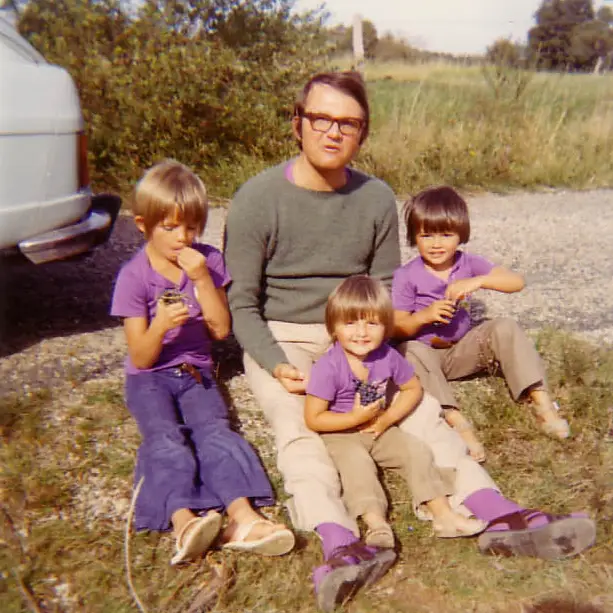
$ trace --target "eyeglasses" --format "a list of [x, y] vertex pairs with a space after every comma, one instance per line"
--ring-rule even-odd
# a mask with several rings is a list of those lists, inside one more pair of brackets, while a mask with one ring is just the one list
[[360, 132], [364, 124], [363, 120], [355, 118], [337, 118], [322, 114], [303, 112], [301, 116], [308, 120], [313, 130], [318, 132], [327, 133], [336, 123], [341, 134], [345, 136], [357, 136]]

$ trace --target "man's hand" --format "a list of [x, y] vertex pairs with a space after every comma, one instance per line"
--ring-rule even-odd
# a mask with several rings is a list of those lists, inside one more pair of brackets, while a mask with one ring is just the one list
[[306, 379], [303, 373], [302, 373], [296, 368], [293, 365], [285, 363], [280, 363], [274, 368], [273, 375], [288, 392], [296, 394], [306, 394]]
[[459, 300], [467, 298], [468, 296], [482, 287], [482, 276], [478, 276], [467, 279], [460, 279], [449, 284], [445, 293], [445, 298], [455, 303]]
[[455, 301], [448, 299], [433, 301], [429, 306], [422, 311], [424, 319], [428, 323], [435, 323], [448, 324], [452, 319], [456, 309]]
[[170, 304], [166, 304], [160, 299], [157, 303], [157, 310], [153, 321], [165, 332], [182, 325], [189, 319], [189, 311], [187, 306], [182, 302], [178, 302]]
[[207, 277], [209, 273], [206, 263], [206, 258], [202, 253], [190, 247], [185, 247], [180, 252], [177, 261], [178, 264], [185, 272], [190, 279], [195, 282]]
[[385, 398], [380, 398], [369, 404], [365, 405], [361, 405], [361, 398], [359, 393], [356, 393], [353, 407], [351, 413], [352, 416], [355, 420], [355, 425], [358, 426], [367, 423], [375, 418], [385, 407]]

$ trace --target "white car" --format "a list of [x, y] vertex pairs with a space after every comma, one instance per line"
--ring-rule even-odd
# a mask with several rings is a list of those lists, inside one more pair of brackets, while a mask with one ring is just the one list
[[18, 251], [32, 262], [38, 264], [63, 259], [84, 253], [108, 239], [121, 205], [119, 197], [105, 194], [93, 197], [90, 189], [87, 162], [87, 145], [78, 93], [68, 72], [47, 62], [13, 27], [5, 12], [0, 11], [0, 255], [14, 254]]

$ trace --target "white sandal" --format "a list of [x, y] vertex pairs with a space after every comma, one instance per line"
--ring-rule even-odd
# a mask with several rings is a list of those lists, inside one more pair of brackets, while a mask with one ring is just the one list
[[177, 535], [176, 540], [176, 553], [171, 560], [171, 565], [175, 565], [191, 561], [199, 557], [207, 551], [218, 535], [222, 524], [222, 517], [217, 511], [209, 511], [205, 517], [195, 517], [188, 521], [181, 529]]
[[267, 519], [257, 519], [249, 523], [239, 525], [235, 534], [235, 540], [230, 541], [222, 545], [222, 549], [226, 549], [236, 551], [245, 551], [267, 556], [280, 556], [285, 554], [293, 549], [295, 542], [295, 538], [293, 532], [287, 528], [275, 531], [257, 540], [245, 540], [255, 525], [262, 524], [273, 526], [273, 522]]
[[464, 521], [463, 526], [453, 522], [445, 522], [445, 523], [433, 521], [432, 527], [435, 536], [439, 538], [453, 538], [473, 536], [482, 532], [487, 528], [488, 522], [475, 518], [463, 518]]
[[[570, 434], [570, 427], [568, 421], [558, 416], [557, 418], [539, 422], [539, 427], [543, 433], [555, 439], [562, 440], [569, 438]], [[544, 411], [539, 407], [535, 405], [535, 412], [538, 417], [542, 417], [550, 411]], [[559, 406], [557, 402], [553, 402], [553, 412], [557, 414], [559, 410]]]

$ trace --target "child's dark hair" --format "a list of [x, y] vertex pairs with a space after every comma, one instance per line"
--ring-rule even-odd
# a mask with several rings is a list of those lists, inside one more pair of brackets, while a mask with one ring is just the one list
[[391, 337], [393, 332], [393, 310], [391, 298], [389, 293], [381, 281], [366, 275], [353, 275], [344, 280], [330, 295], [327, 302], [325, 314], [325, 322], [327, 330], [331, 337], [334, 337], [334, 329], [337, 324], [375, 316], [384, 325], [386, 338]]
[[448, 186], [439, 186], [424, 189], [411, 199], [407, 200], [404, 211], [407, 230], [407, 238], [411, 246], [416, 246], [416, 235], [421, 232], [434, 233], [449, 231], [459, 233], [460, 243], [467, 243], [470, 237], [470, 223], [467, 205], [464, 199], [452, 188]]

